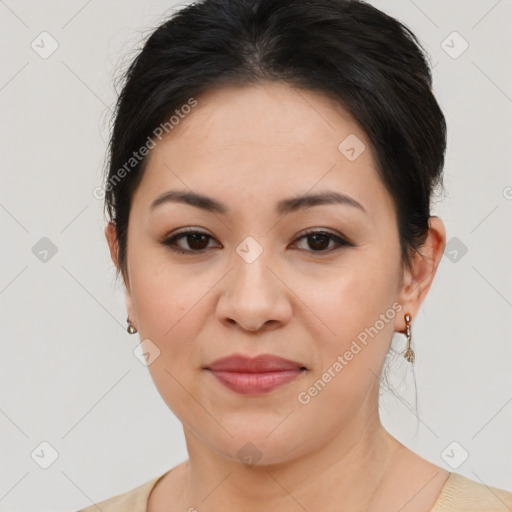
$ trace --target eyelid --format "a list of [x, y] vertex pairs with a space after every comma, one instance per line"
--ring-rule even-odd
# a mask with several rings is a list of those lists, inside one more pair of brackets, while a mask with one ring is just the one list
[[308, 235], [317, 234], [328, 235], [341, 240], [347, 243], [353, 243], [349, 239], [342, 234], [336, 231], [333, 231], [326, 228], [317, 227], [313, 228], [309, 228], [305, 231], [298, 234], [297, 239], [303, 238], [303, 237]]

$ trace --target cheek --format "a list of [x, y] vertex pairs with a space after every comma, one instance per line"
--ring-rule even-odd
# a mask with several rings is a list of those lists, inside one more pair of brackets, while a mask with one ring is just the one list
[[176, 339], [176, 331], [182, 329], [186, 325], [195, 325], [190, 319], [196, 313], [195, 309], [205, 291], [214, 284], [209, 285], [207, 276], [203, 279], [197, 273], [197, 267], [189, 264], [178, 265], [170, 263], [166, 249], [141, 240], [137, 244], [135, 232], [133, 247], [129, 247], [130, 263], [130, 274], [133, 306], [136, 312], [139, 326], [138, 331], [146, 338], [155, 339], [158, 344]]
[[370, 388], [377, 386], [379, 377], [394, 329], [393, 288], [391, 276], [382, 273], [370, 274], [366, 267], [359, 269], [351, 268], [349, 272], [336, 280], [317, 287], [315, 294], [309, 294], [315, 305], [311, 307], [323, 321], [317, 330], [318, 335], [314, 337], [319, 360], [316, 367], [303, 391], [302, 400], [312, 400], [303, 411], [327, 418], [337, 425], [349, 419], [367, 396]]
[[341, 270], [339, 277], [330, 279], [318, 284], [313, 293], [308, 293], [309, 297], [314, 304], [315, 310], [320, 312], [319, 316], [324, 319], [326, 324], [336, 333], [336, 337], [343, 336], [349, 333], [354, 334], [353, 329], [362, 329], [379, 318], [379, 315], [391, 307], [395, 296], [394, 292], [396, 287], [393, 272], [385, 272], [382, 267], [373, 269], [368, 265], [362, 265]]
[[141, 341], [149, 338], [159, 349], [159, 356], [147, 367], [161, 396], [171, 410], [185, 423], [187, 416], [187, 406], [190, 402], [190, 396], [186, 390], [191, 389], [190, 379], [203, 360], [201, 349], [197, 343], [204, 325], [204, 318], [208, 304], [207, 297], [203, 298], [206, 289], [202, 281], [187, 271], [180, 271], [175, 268], [155, 265], [155, 261], [147, 257], [144, 262], [139, 260], [140, 266], [133, 265], [132, 280], [132, 299], [139, 323], [139, 333]]
[[[312, 380], [317, 379], [328, 369], [337, 376], [329, 386], [330, 391], [323, 396], [326, 401], [343, 399], [345, 403], [360, 399], [378, 375], [385, 358], [394, 329], [394, 318], [396, 314], [393, 304], [396, 299], [395, 291], [397, 278], [390, 263], [388, 272], [384, 271], [383, 257], [378, 265], [372, 265], [373, 258], [360, 257], [357, 264], [340, 270], [337, 278], [323, 281], [322, 286], [316, 286], [313, 293], [309, 294], [311, 309], [322, 319], [321, 327], [317, 329], [319, 334], [315, 339], [320, 360]], [[357, 395], [357, 390], [361, 390], [362, 396]], [[343, 357], [340, 364], [338, 356]], [[339, 365], [333, 368], [337, 360]]]
[[132, 300], [139, 322], [139, 331], [142, 336], [161, 340], [165, 332], [173, 327], [183, 315], [184, 304], [179, 304], [179, 280], [171, 281], [162, 279], [148, 266], [136, 267], [132, 273]]

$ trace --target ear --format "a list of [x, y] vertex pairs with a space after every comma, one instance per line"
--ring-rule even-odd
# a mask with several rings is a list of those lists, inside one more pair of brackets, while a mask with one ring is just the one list
[[105, 234], [108, 244], [110, 252], [111, 258], [116, 268], [119, 268], [118, 259], [118, 252], [119, 248], [118, 244], [117, 235], [116, 225], [112, 222], [108, 222], [108, 223], [105, 229]]
[[396, 332], [401, 332], [405, 331], [405, 321], [404, 317], [405, 313], [410, 313], [413, 320], [416, 317], [417, 313], [431, 286], [446, 245], [446, 233], [444, 225], [441, 219], [436, 216], [429, 217], [429, 228], [425, 242], [414, 255], [410, 269], [404, 270], [402, 285], [398, 296], [398, 300], [403, 307], [403, 315], [396, 316], [395, 327]]
[[[108, 244], [112, 261], [117, 269], [119, 269], [119, 245], [117, 237], [117, 229], [115, 223], [109, 222], [105, 229], [105, 234]], [[134, 313], [131, 292], [130, 284], [126, 277], [122, 275], [125, 288], [125, 299], [128, 317], [129, 317], [132, 324], [136, 327], [137, 325], [137, 320]]]

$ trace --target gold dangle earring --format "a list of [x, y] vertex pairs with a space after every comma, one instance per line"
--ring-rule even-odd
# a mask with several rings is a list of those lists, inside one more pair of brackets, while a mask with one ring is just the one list
[[414, 363], [415, 359], [415, 355], [414, 351], [411, 347], [411, 343], [412, 339], [411, 334], [411, 315], [407, 312], [404, 317], [406, 324], [406, 330], [407, 344], [407, 348], [403, 355], [406, 360], [411, 363]]
[[128, 322], [127, 331], [130, 335], [131, 334], [137, 333], [137, 329], [132, 325], [130, 320], [128, 316], [126, 321]]

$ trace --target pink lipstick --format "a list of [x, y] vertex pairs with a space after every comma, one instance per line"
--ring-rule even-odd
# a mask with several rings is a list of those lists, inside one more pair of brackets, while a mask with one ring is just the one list
[[238, 354], [235, 354], [224, 358], [216, 360], [205, 368], [221, 383], [230, 389], [238, 393], [248, 395], [256, 395], [269, 392], [290, 382], [307, 370], [301, 363], [268, 354], [263, 354], [253, 358]]

